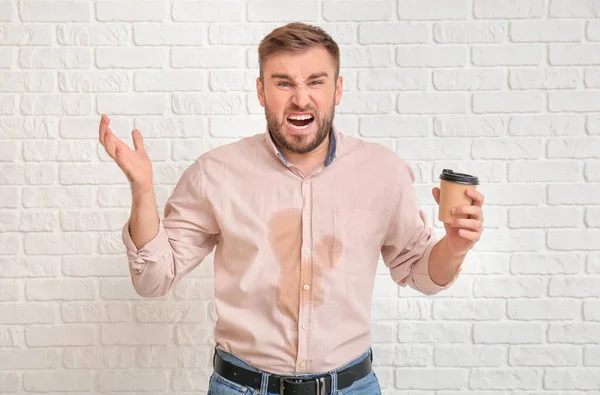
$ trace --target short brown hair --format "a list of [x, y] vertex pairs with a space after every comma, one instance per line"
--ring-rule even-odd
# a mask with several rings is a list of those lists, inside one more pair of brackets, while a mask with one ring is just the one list
[[261, 40], [258, 50], [260, 77], [263, 81], [263, 64], [268, 57], [279, 53], [290, 52], [295, 53], [304, 51], [308, 49], [320, 46], [324, 47], [334, 59], [335, 71], [335, 77], [337, 78], [339, 74], [340, 62], [340, 53], [338, 45], [329, 34], [319, 27], [298, 22], [293, 22], [275, 29]]

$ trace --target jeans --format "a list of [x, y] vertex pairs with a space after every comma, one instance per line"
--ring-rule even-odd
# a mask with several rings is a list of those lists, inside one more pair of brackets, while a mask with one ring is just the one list
[[[264, 392], [261, 394], [260, 390], [240, 385], [224, 378], [214, 371], [210, 378], [208, 395], [279, 395], [278, 393], [268, 392]], [[329, 393], [326, 395], [381, 395], [381, 389], [378, 380], [374, 371], [371, 371], [368, 375], [356, 381], [349, 387], [342, 390], [338, 390], [333, 393]], [[216, 352], [226, 361], [241, 367], [257, 372], [259, 372], [259, 370], [249, 365], [233, 355], [217, 349]], [[369, 350], [354, 360], [338, 369], [342, 369], [355, 364], [370, 356], [371, 351]], [[290, 378], [313, 378], [321, 374], [300, 374], [298, 375], [290, 376]], [[263, 381], [265, 381], [266, 374], [263, 372]]]

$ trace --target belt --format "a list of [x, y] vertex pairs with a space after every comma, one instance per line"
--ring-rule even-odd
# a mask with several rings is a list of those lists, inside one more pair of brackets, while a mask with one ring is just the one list
[[[287, 376], [269, 375], [267, 391], [283, 395], [325, 395], [331, 391], [331, 377], [328, 373], [321, 376], [312, 378], [299, 378], [296, 376]], [[258, 390], [261, 386], [262, 376], [260, 372], [253, 371], [237, 366], [222, 359], [215, 350], [213, 362], [215, 372], [226, 379], [244, 386], [253, 388]], [[359, 362], [346, 368], [337, 371], [338, 389], [343, 389], [349, 387], [356, 381], [368, 375], [372, 369], [372, 353], [370, 352], [370, 356]]]

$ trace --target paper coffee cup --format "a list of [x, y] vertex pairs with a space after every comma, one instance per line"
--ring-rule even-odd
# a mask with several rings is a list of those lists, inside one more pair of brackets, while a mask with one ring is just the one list
[[444, 169], [439, 177], [441, 181], [440, 186], [439, 211], [438, 219], [444, 223], [448, 223], [457, 218], [467, 218], [467, 215], [452, 214], [451, 210], [456, 207], [472, 205], [472, 199], [466, 195], [466, 189], [475, 189], [479, 183], [478, 177], [462, 173], [456, 173], [449, 169]]

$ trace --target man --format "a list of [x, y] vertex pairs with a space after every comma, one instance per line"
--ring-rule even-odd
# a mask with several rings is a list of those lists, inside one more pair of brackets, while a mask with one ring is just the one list
[[[148, 298], [164, 295], [215, 248], [215, 303], [218, 316], [214, 336], [216, 348], [208, 394], [337, 394], [380, 394], [379, 382], [371, 368], [370, 333], [370, 308], [377, 263], [381, 253], [394, 281], [403, 286], [408, 285], [427, 295], [436, 293], [454, 283], [466, 254], [482, 234], [482, 194], [468, 191], [475, 204], [456, 209], [469, 217], [446, 225], [446, 236], [436, 242], [416, 201], [413, 185], [414, 177], [408, 165], [385, 147], [345, 135], [333, 127], [334, 110], [342, 98], [343, 79], [339, 74], [339, 48], [332, 38], [320, 28], [293, 22], [268, 34], [259, 45], [260, 76], [256, 80], [259, 101], [265, 109], [268, 131], [204, 153], [183, 174], [166, 204], [164, 219], [160, 221], [153, 192], [152, 169], [139, 131], [133, 130], [134, 151], [112, 134], [106, 115], [100, 121], [100, 141], [130, 180], [133, 199], [131, 216], [123, 230], [133, 284], [139, 294]], [[440, 189], [434, 188], [433, 195], [437, 203]]]

